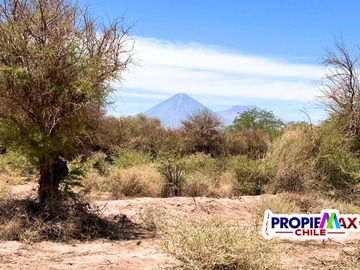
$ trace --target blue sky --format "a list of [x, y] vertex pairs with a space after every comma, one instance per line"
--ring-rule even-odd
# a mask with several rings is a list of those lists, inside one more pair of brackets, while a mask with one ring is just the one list
[[135, 53], [134, 58], [138, 65], [131, 68], [125, 75], [125, 79], [114, 95], [115, 103], [111, 110], [111, 114], [134, 114], [143, 112], [167, 98], [179, 92], [187, 93], [214, 111], [226, 109], [234, 105], [254, 105], [271, 111], [287, 120], [306, 120], [305, 111], [317, 122], [326, 116], [319, 109], [315, 98], [321, 94], [316, 83], [325, 74], [320, 59], [324, 54], [324, 50], [333, 46], [335, 36], [341, 36], [349, 47], [353, 46], [359, 39], [359, 20], [360, 0], [241, 0], [235, 1], [189, 0], [94, 0], [84, 2], [90, 4], [90, 11], [98, 18], [112, 18], [125, 16], [127, 24], [133, 25], [131, 33], [135, 40]]

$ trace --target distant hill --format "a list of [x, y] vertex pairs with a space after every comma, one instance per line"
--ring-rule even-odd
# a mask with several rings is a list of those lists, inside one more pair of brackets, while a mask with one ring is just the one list
[[232, 124], [235, 117], [237, 117], [239, 113], [242, 113], [248, 110], [250, 110], [255, 109], [260, 111], [261, 109], [255, 106], [251, 105], [247, 105], [243, 106], [239, 105], [236, 105], [226, 110], [222, 110], [215, 113], [220, 116], [226, 126], [228, 126]]
[[176, 128], [180, 126], [182, 120], [186, 120], [188, 115], [196, 111], [203, 110], [205, 109], [210, 110], [208, 108], [191, 97], [184, 93], [179, 93], [151, 108], [144, 113], [148, 117], [156, 117], [160, 119], [165, 127]]

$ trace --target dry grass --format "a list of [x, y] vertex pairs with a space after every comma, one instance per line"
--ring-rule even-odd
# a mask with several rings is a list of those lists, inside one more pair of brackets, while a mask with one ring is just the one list
[[306, 192], [320, 189], [321, 183], [319, 180], [320, 177], [317, 170], [317, 162], [318, 140], [315, 128], [309, 125], [302, 125], [286, 131], [273, 146], [268, 158], [275, 169], [275, 175], [269, 184], [266, 189], [266, 193], [295, 192]]
[[273, 213], [280, 214], [312, 213], [320, 213], [324, 209], [336, 209], [342, 214], [356, 214], [360, 212], [360, 207], [344, 202], [333, 199], [327, 198], [320, 193], [301, 194], [291, 193], [282, 193], [275, 195], [266, 195], [262, 196], [259, 202], [252, 207], [252, 211], [256, 220], [256, 224], [259, 225], [261, 224], [264, 214], [265, 210], [270, 209]]
[[106, 176], [101, 175], [97, 172], [94, 170], [89, 170], [81, 181], [83, 187], [81, 191], [82, 193], [86, 194], [89, 198], [94, 198], [101, 193], [107, 192], [110, 190], [109, 185], [110, 185], [110, 181], [108, 177]]
[[356, 205], [346, 202], [339, 200], [326, 198], [322, 198], [317, 200], [317, 205], [314, 205], [312, 211], [316, 213], [321, 211], [323, 209], [336, 209], [342, 214], [358, 214], [360, 211], [360, 207]]
[[182, 188], [182, 194], [185, 196], [190, 196], [195, 197], [199, 196], [212, 197], [231, 197], [233, 193], [234, 185], [235, 180], [233, 174], [229, 172], [224, 172], [219, 175], [213, 175], [199, 171], [195, 171], [184, 176], [184, 182]]
[[[167, 214], [165, 210], [158, 205], [154, 205], [147, 207], [143, 208], [140, 214], [140, 218], [142, 223], [145, 227], [146, 228], [153, 233], [153, 237], [155, 237], [158, 233], [161, 234], [166, 233], [168, 229], [169, 221], [171, 219]], [[163, 221], [166, 220], [165, 222]]]
[[340, 269], [339, 265], [340, 266], [344, 267], [342, 268], [344, 269], [351, 270], [355, 270], [360, 269], [360, 241], [358, 241], [355, 246], [355, 247], [349, 250], [346, 250], [344, 249], [340, 257], [339, 263], [340, 264], [335, 268]]
[[9, 185], [7, 186], [16, 185], [20, 185], [25, 183], [27, 178], [23, 177], [17, 173], [12, 171], [6, 171], [8, 172], [0, 173], [0, 183], [2, 183], [4, 185]]
[[185, 176], [184, 182], [182, 186], [182, 195], [185, 196], [190, 196], [194, 197], [201, 196], [210, 196], [213, 194], [214, 190], [214, 179], [210, 176], [199, 171], [198, 171]]
[[216, 191], [218, 195], [218, 197], [223, 198], [228, 198], [233, 196], [234, 195], [233, 193], [234, 189], [235, 177], [233, 173], [229, 171], [224, 171], [226, 172], [221, 173], [218, 180], [217, 185]]
[[254, 218], [254, 222], [255, 226], [259, 228], [262, 224], [264, 216], [265, 211], [269, 209], [274, 213], [279, 214], [292, 214], [301, 212], [299, 205], [294, 201], [289, 199], [286, 194], [279, 194], [275, 195], [265, 195], [261, 197], [260, 201], [259, 201], [251, 207]]
[[265, 240], [255, 231], [248, 231], [221, 221], [212, 220], [193, 223], [177, 220], [162, 240], [162, 244], [166, 251], [168, 253], [181, 262], [179, 269], [188, 269], [195, 270], [206, 269], [210, 270], [231, 269], [275, 269], [275, 258], [271, 243]]
[[7, 195], [8, 194], [9, 194], [10, 189], [8, 184], [2, 180], [2, 178], [0, 175], [0, 197], [3, 197]]
[[136, 166], [124, 169], [114, 168], [111, 169], [109, 175], [110, 183], [110, 187], [111, 191], [115, 198], [132, 197], [160, 197], [164, 186], [164, 180], [160, 173], [153, 167], [149, 165], [142, 165], [140, 166]]
[[164, 186], [164, 180], [160, 173], [151, 165], [139, 165], [134, 167], [124, 168], [110, 167], [108, 175], [102, 176], [93, 171], [89, 172], [82, 181], [84, 187], [83, 191], [89, 194], [93, 199], [102, 192], [106, 192], [111, 193], [112, 197], [116, 199], [128, 197], [160, 197]]
[[21, 176], [17, 173], [12, 171], [5, 172], [1, 173], [0, 174], [0, 196], [3, 198], [8, 198], [11, 192], [11, 186], [16, 185], [20, 185], [25, 183], [27, 178], [25, 178]]
[[56, 205], [56, 211], [52, 208], [45, 205], [40, 205], [37, 201], [29, 199], [9, 199], [0, 201], [0, 240], [9, 241], [20, 241], [28, 243], [50, 240], [57, 241], [66, 241], [75, 239], [84, 241], [102, 238], [112, 239], [116, 240], [133, 238], [140, 235], [144, 232], [141, 228], [122, 217], [122, 222], [118, 222], [116, 219], [112, 220], [102, 217], [100, 210], [96, 207], [84, 202], [77, 202], [62, 200], [61, 204]]

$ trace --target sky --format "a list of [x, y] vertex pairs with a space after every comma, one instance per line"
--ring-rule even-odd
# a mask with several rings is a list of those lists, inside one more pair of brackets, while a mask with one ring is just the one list
[[321, 61], [326, 49], [333, 49], [334, 37], [341, 37], [349, 48], [356, 45], [359, 40], [360, 1], [354, 0], [220, 0], [82, 0], [82, 4], [87, 4], [95, 17], [107, 20], [125, 16], [126, 25], [131, 26], [131, 37], [135, 40], [134, 59], [136, 65], [131, 66], [125, 73], [123, 83], [115, 85], [116, 90], [112, 96], [114, 103], [108, 111], [114, 115], [132, 115], [146, 111], [155, 105], [177, 93], [186, 93], [214, 111], [224, 110], [236, 105], [254, 105], [270, 111], [288, 121], [308, 121], [308, 115], [313, 122], [319, 122], [327, 117], [320, 107], [318, 99], [321, 94], [318, 83], [326, 73]]

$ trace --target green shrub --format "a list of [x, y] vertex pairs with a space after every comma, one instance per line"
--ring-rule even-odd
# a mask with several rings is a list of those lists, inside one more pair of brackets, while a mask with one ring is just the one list
[[320, 127], [319, 132], [321, 136], [319, 151], [319, 158], [316, 165], [318, 170], [321, 174], [329, 190], [337, 197], [355, 202], [359, 200], [360, 192], [360, 160], [357, 153], [354, 148], [357, 142], [356, 141], [351, 133], [346, 133], [340, 128], [341, 126], [337, 119], [333, 118], [328, 120]]
[[[157, 161], [159, 170], [164, 176], [167, 181], [164, 192], [164, 196], [209, 196], [213, 197], [224, 196], [230, 196], [229, 188], [228, 187], [229, 183], [227, 175], [225, 173], [227, 170], [227, 159], [221, 157], [217, 158], [212, 157], [203, 153], [196, 153], [182, 157], [175, 155], [165, 155]], [[222, 183], [223, 177], [225, 174], [224, 185]]]
[[285, 125], [280, 119], [276, 118], [273, 112], [264, 110], [259, 110], [255, 108], [254, 109], [250, 109], [240, 114], [234, 119], [233, 123], [229, 128], [232, 130], [239, 130], [253, 132], [259, 130], [266, 132], [272, 139], [278, 137], [281, 133]]
[[199, 171], [210, 174], [214, 175], [215, 174], [219, 174], [226, 170], [227, 164], [227, 159], [222, 157], [219, 157], [215, 158], [210, 155], [199, 152], [192, 154], [179, 158], [183, 166], [186, 173], [191, 173]]
[[264, 159], [258, 160], [253, 160], [244, 156], [239, 160], [235, 170], [234, 195], [258, 195], [262, 193], [265, 185], [268, 183], [272, 175], [272, 167]]
[[9, 150], [5, 154], [0, 156], [0, 167], [1, 171], [11, 171], [14, 173], [21, 175], [27, 176], [34, 173], [35, 169], [31, 164], [26, 158], [26, 157], [22, 155], [17, 152]]
[[187, 169], [184, 160], [183, 160], [175, 154], [168, 154], [159, 158], [157, 166], [158, 170], [163, 176], [165, 180], [165, 183], [163, 191], [163, 197], [182, 196], [183, 189], [184, 175]]
[[110, 164], [107, 160], [107, 156], [105, 153], [101, 152], [95, 152], [89, 157], [86, 163], [86, 165], [82, 164], [78, 164], [80, 168], [81, 167], [88, 169], [93, 169], [97, 171], [100, 175], [105, 175], [107, 174], [109, 170]]
[[120, 149], [120, 148], [116, 150], [116, 152], [113, 157], [113, 163], [116, 167], [123, 168], [128, 168], [134, 166], [143, 165], [147, 165], [151, 163], [151, 157], [149, 154], [139, 151]]

